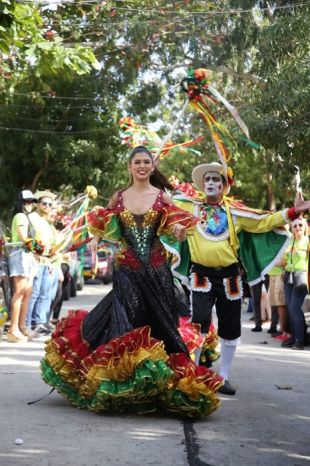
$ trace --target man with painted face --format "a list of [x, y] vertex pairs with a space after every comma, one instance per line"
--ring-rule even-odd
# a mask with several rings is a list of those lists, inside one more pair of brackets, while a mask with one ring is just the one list
[[[193, 322], [201, 324], [202, 333], [208, 333], [211, 320], [213, 306], [215, 305], [218, 319], [218, 332], [221, 342], [220, 374], [225, 380], [225, 384], [220, 388], [220, 392], [231, 395], [236, 393], [229, 381], [229, 374], [234, 354], [241, 335], [241, 307], [243, 292], [240, 270], [241, 259], [245, 266], [250, 284], [258, 283], [279, 258], [285, 249], [288, 240], [284, 225], [297, 217], [299, 213], [310, 208], [310, 201], [300, 201], [293, 208], [273, 213], [251, 209], [239, 202], [234, 201], [226, 196], [230, 185], [226, 167], [219, 163], [213, 162], [195, 167], [192, 173], [192, 179], [197, 188], [205, 194], [205, 199], [189, 199], [181, 196], [174, 198], [178, 205], [201, 219], [197, 225], [194, 234], [188, 235], [187, 242], [190, 257], [186, 258], [186, 249], [180, 250], [181, 262], [175, 270], [176, 277], [183, 278], [188, 274], [190, 285], [192, 318]], [[195, 356], [198, 364], [200, 356], [199, 351]]]

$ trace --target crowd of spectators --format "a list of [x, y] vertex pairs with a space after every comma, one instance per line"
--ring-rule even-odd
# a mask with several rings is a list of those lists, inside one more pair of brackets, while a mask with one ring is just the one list
[[281, 259], [268, 273], [265, 278], [265, 281], [251, 287], [251, 297], [248, 309], [249, 312], [253, 312], [253, 319], [256, 326], [251, 330], [254, 332], [262, 332], [262, 322], [270, 322], [270, 327], [267, 331], [275, 341], [281, 342], [281, 346], [295, 350], [303, 350], [305, 345], [309, 344], [309, 336], [303, 310], [303, 304], [308, 294], [309, 246], [309, 228], [306, 221], [303, 217], [299, 217], [290, 224], [291, 234], [291, 238], [289, 246]]
[[57, 237], [58, 233], [53, 224], [53, 211], [56, 207], [55, 203], [56, 195], [48, 190], [38, 191], [34, 194], [28, 190], [24, 190], [19, 193], [16, 211], [11, 224], [11, 239], [8, 254], [9, 273], [12, 284], [12, 293], [10, 309], [10, 325], [7, 332], [7, 340], [14, 343], [23, 342], [43, 335], [47, 335], [53, 331], [54, 327], [51, 321], [51, 314], [52, 304], [57, 294], [58, 286], [63, 279], [61, 268], [61, 254], [56, 251]]

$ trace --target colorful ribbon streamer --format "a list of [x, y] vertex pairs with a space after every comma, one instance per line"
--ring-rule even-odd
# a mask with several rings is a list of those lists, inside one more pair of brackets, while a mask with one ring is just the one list
[[222, 164], [227, 165], [232, 157], [229, 150], [229, 146], [236, 147], [236, 141], [225, 126], [219, 122], [214, 113], [215, 108], [219, 102], [228, 110], [245, 136], [241, 139], [256, 149], [260, 147], [250, 140], [249, 131], [246, 125], [240, 116], [236, 108], [228, 102], [226, 98], [219, 93], [210, 83], [210, 71], [202, 68], [199, 69], [190, 69], [186, 78], [181, 81], [181, 87], [183, 91], [187, 93], [191, 107], [195, 109], [201, 116], [206, 123], [208, 127], [220, 161]]
[[[178, 148], [188, 148], [200, 142], [204, 137], [204, 136], [181, 143], [175, 143], [172, 141], [162, 141], [156, 132], [149, 130], [144, 126], [136, 124], [133, 118], [129, 117], [124, 117], [119, 122], [122, 133], [122, 142], [132, 148], [141, 145], [145, 146], [154, 154], [155, 160], [159, 157], [168, 155], [171, 150]], [[188, 150], [198, 153], [192, 149]]]

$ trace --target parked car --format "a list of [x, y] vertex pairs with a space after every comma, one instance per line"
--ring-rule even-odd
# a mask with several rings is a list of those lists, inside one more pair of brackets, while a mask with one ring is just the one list
[[105, 284], [109, 284], [112, 280], [113, 268], [113, 264], [116, 247], [112, 244], [105, 242], [101, 242], [98, 247], [98, 251], [96, 253], [89, 248], [86, 249], [84, 259], [84, 264], [83, 273], [85, 280], [92, 279], [97, 279], [101, 280]]
[[82, 289], [84, 285], [83, 266], [80, 260], [76, 251], [64, 254], [64, 260], [61, 266], [64, 275], [63, 290], [63, 300], [68, 300], [72, 297], [75, 297], [77, 295], [77, 291]]
[[96, 252], [94, 252], [89, 248], [88, 247], [84, 253], [83, 260], [84, 261], [83, 274], [85, 280], [94, 279], [96, 275], [96, 269], [95, 271], [97, 260]]
[[113, 253], [109, 251], [100, 251], [100, 249], [97, 253], [97, 265], [96, 278], [101, 280], [104, 284], [108, 284], [112, 281], [113, 267]]

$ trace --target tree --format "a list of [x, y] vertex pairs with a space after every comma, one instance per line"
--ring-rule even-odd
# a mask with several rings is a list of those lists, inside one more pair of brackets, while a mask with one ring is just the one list
[[[242, 141], [234, 130], [231, 118], [222, 108], [218, 115], [235, 135], [238, 145], [233, 155], [236, 183], [233, 193], [251, 204], [267, 208], [273, 201], [278, 207], [295, 197], [292, 188], [293, 165], [299, 165], [304, 179], [304, 189], [307, 196], [305, 178], [309, 172], [309, 162], [306, 144], [309, 132], [308, 113], [309, 90], [307, 69], [309, 58], [309, 6], [292, 7], [289, 1], [261, 2], [250, 0], [222, 0], [216, 3], [203, 1], [126, 0], [100, 3], [72, 2], [58, 5], [55, 11], [39, 10], [44, 26], [38, 33], [54, 32], [51, 43], [59, 43], [66, 48], [91, 47], [100, 65], [100, 70], [92, 70], [87, 79], [46, 67], [37, 75], [26, 59], [28, 72], [20, 75], [13, 94], [7, 93], [2, 97], [8, 106], [0, 108], [1, 126], [23, 130], [6, 133], [10, 136], [0, 141], [0, 156], [6, 168], [1, 176], [4, 206], [8, 204], [8, 192], [12, 193], [23, 184], [59, 189], [68, 184], [73, 191], [80, 191], [87, 180], [97, 185], [105, 198], [115, 189], [126, 184], [126, 148], [120, 145], [118, 119], [127, 113], [143, 125], [155, 124], [162, 138], [167, 133], [180, 109], [185, 98], [178, 86], [188, 67], [202, 67], [214, 70], [213, 83], [236, 106], [249, 127], [252, 139], [261, 145], [261, 150], [254, 151]], [[189, 179], [193, 164], [217, 159], [206, 128], [194, 112], [187, 112], [175, 134], [174, 140], [181, 141], [204, 134], [205, 138], [196, 148], [201, 154], [174, 152], [161, 162], [162, 169], [169, 175], [175, 170], [181, 179]]]

